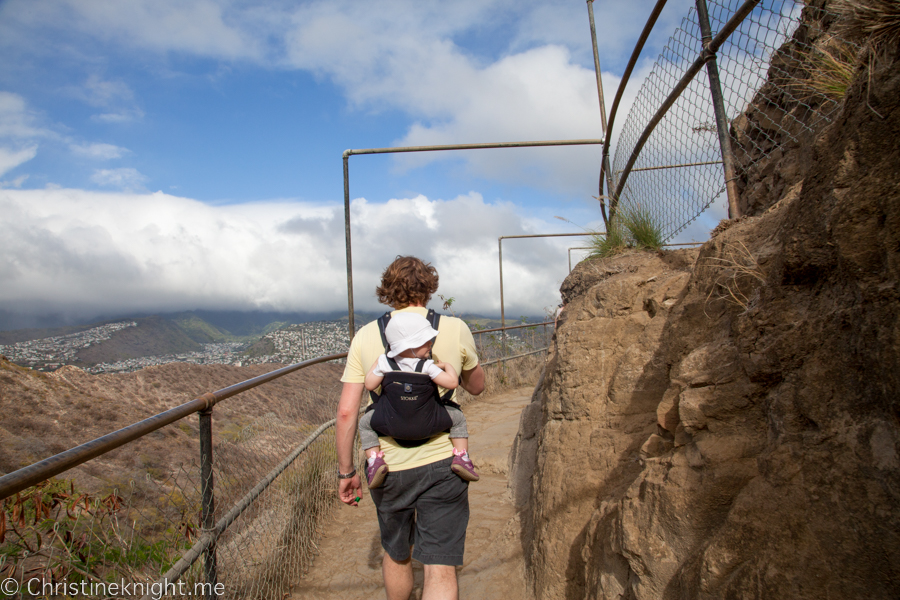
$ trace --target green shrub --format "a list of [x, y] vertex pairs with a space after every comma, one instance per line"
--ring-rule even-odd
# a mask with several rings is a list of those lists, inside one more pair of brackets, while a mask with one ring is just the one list
[[596, 234], [592, 236], [591, 242], [592, 250], [589, 256], [600, 257], [612, 256], [630, 248], [657, 250], [661, 248], [663, 243], [663, 235], [660, 227], [649, 212], [638, 205], [634, 207], [626, 206], [621, 207], [610, 223], [609, 231], [604, 234]]
[[657, 250], [663, 245], [663, 238], [660, 226], [655, 221], [648, 211], [639, 206], [629, 207], [621, 211], [618, 216], [622, 224], [629, 235], [629, 246], [646, 249]]

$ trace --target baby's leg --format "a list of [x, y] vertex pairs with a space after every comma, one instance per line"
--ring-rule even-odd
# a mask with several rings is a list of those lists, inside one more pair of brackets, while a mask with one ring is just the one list
[[452, 424], [449, 434], [450, 440], [454, 448], [458, 450], [462, 453], [467, 452], [468, 446], [468, 435], [466, 418], [461, 410], [450, 406], [445, 406], [446, 410], [451, 418]]
[[364, 450], [367, 458], [365, 467], [366, 477], [369, 489], [375, 489], [382, 485], [389, 470], [383, 459], [384, 455], [380, 450], [380, 446], [377, 434], [371, 426], [371, 421], [375, 411], [367, 411], [359, 420], [358, 426], [361, 446]]
[[375, 411], [368, 411], [359, 419], [358, 428], [361, 446], [368, 458], [370, 458], [380, 451], [380, 443], [377, 434], [371, 426], [371, 421]]
[[470, 482], [478, 481], [480, 477], [477, 473], [474, 465], [469, 457], [467, 452], [468, 446], [468, 434], [465, 416], [459, 409], [447, 406], [446, 409], [451, 418], [453, 424], [449, 436], [454, 448], [453, 453], [453, 459], [451, 465], [451, 470], [463, 479]]

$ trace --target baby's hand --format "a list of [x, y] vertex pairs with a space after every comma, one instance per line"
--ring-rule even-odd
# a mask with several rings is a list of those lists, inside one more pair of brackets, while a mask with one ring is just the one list
[[444, 361], [434, 360], [434, 364], [440, 369], [444, 371], [448, 370], [447, 369], [447, 365]]

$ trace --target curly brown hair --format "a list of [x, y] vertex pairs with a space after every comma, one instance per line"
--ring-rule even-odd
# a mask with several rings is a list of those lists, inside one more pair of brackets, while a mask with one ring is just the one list
[[381, 285], [376, 288], [376, 295], [380, 303], [399, 309], [415, 304], [426, 305], [433, 294], [437, 291], [439, 278], [436, 270], [432, 265], [412, 256], [397, 256], [395, 260], [382, 272]]

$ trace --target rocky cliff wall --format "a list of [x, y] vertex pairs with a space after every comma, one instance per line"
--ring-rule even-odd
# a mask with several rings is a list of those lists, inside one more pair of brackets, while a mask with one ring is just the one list
[[802, 599], [845, 598], [892, 599], [900, 597], [900, 154], [900, 60], [892, 56], [875, 62], [873, 72], [857, 78], [835, 120], [808, 148], [804, 178], [782, 189], [761, 214], [721, 225], [695, 257], [686, 252], [629, 255], [581, 263], [562, 286], [567, 305], [545, 372], [523, 417], [511, 460], [511, 483], [520, 515], [531, 583], [537, 599], [782, 598]]

